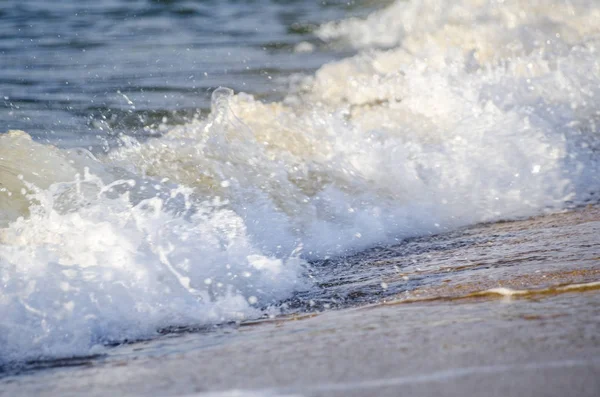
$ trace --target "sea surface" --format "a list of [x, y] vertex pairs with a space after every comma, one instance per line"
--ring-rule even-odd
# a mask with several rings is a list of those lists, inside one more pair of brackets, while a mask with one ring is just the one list
[[[597, 288], [599, 248], [600, 142], [600, 4], [595, 0], [319, 1], [270, 0], [182, 1], [170, 0], [6, 1], [0, 5], [0, 374], [17, 377], [33, 369], [103, 362], [104, 357], [137, 357], [128, 346], [164, 341], [165, 335], [207, 338], [255, 323], [401, 299], [435, 299], [476, 294], [525, 295], [533, 288], [554, 292]], [[596, 317], [597, 295], [573, 300], [573, 310], [589, 310]]]
[[[52, 2], [31, 0], [26, 1], [6, 0], [0, 6], [0, 71], [0, 120], [4, 131], [20, 128], [42, 141], [60, 145], [97, 148], [117, 134], [144, 134], [162, 124], [179, 124], [210, 109], [210, 92], [220, 86], [251, 93], [258, 98], [271, 100], [283, 97], [285, 84], [281, 79], [298, 72], [306, 73], [339, 56], [343, 48], [327, 48], [309, 32], [321, 23], [348, 15], [364, 15], [378, 3], [329, 1], [275, 0], [238, 0], [173, 1], [151, 0], [131, 1], [117, 0]], [[307, 57], [298, 44], [304, 42], [304, 48], [322, 47]]]

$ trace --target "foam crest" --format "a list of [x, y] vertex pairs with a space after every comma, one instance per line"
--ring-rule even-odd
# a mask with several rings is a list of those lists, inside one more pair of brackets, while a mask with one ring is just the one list
[[[475, 48], [485, 54], [495, 56], [499, 53], [509, 54], [524, 50], [532, 50], [535, 46], [535, 41], [542, 45], [556, 37], [574, 44], [587, 36], [598, 34], [599, 28], [597, 22], [600, 12], [594, 0], [549, 1], [545, 0], [460, 0], [452, 2], [440, 0], [406, 1], [398, 0], [386, 8], [372, 14], [364, 20], [355, 18], [327, 23], [321, 26], [316, 33], [322, 40], [342, 42], [359, 49], [372, 48], [391, 48], [401, 45], [419, 52], [423, 51], [424, 44], [437, 43], [444, 47], [452, 47], [469, 51]], [[503, 47], [490, 45], [505, 41], [509, 46]]]
[[30, 184], [33, 196], [28, 218], [21, 217], [2, 230], [0, 237], [0, 277], [3, 287], [0, 293], [0, 352], [2, 362], [85, 354], [107, 343], [150, 337], [164, 327], [218, 323], [258, 316], [263, 312], [258, 308], [276, 304], [296, 288], [303, 261], [291, 256], [276, 258], [263, 255], [251, 242], [242, 219], [217, 200], [192, 204], [188, 189], [171, 189], [166, 199], [156, 196], [132, 202], [129, 192], [117, 193], [119, 188], [135, 186], [134, 180], [118, 180], [108, 185], [95, 175], [87, 172], [72, 182], [55, 183], [43, 191]]

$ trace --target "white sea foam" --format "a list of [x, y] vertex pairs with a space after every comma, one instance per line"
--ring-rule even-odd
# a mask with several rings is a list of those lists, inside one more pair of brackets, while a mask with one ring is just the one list
[[6, 208], [0, 240], [0, 356], [6, 360], [88, 353], [98, 343], [150, 336], [159, 328], [175, 325], [211, 323], [259, 315], [261, 308], [290, 296], [295, 289], [304, 288], [303, 259], [321, 258], [424, 233], [434, 233], [478, 222], [529, 215], [594, 199], [600, 191], [600, 114], [596, 99], [600, 97], [599, 28], [593, 21], [600, 12], [594, 1], [551, 1], [537, 2], [465, 0], [452, 2], [428, 0], [417, 2], [400, 1], [362, 21], [350, 20], [325, 25], [317, 33], [325, 40], [338, 40], [365, 50], [353, 57], [329, 64], [294, 86], [285, 101], [267, 104], [223, 88], [214, 92], [212, 113], [205, 119], [177, 127], [162, 137], [142, 143], [133, 140], [99, 160], [84, 152], [64, 151], [34, 143], [22, 133], [3, 135], [2, 147], [20, 148], [0, 153], [0, 205]]
[[133, 181], [119, 181], [107, 186], [97, 177], [86, 172], [77, 182], [52, 184], [49, 189], [33, 194], [29, 217], [21, 217], [3, 230], [1, 235], [0, 278], [3, 287], [0, 296], [0, 344], [3, 359], [50, 357], [86, 353], [93, 345], [151, 336], [160, 328], [181, 325], [192, 325], [237, 320], [260, 314], [250, 303], [270, 304], [286, 297], [294, 289], [301, 261], [291, 256], [281, 259], [265, 256], [251, 244], [242, 218], [216, 201], [194, 204], [193, 209], [186, 210], [186, 189], [171, 189], [168, 198], [152, 197], [132, 203], [130, 192], [115, 193], [117, 186], [133, 186]]

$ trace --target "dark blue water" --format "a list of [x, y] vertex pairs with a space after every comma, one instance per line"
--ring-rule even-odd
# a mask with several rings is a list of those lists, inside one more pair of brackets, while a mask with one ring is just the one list
[[[63, 146], [92, 146], [96, 149], [119, 133], [145, 135], [159, 124], [176, 124], [196, 116], [209, 106], [210, 93], [215, 87], [224, 86], [251, 93], [264, 100], [279, 99], [285, 90], [283, 78], [293, 73], [309, 71], [342, 54], [319, 43], [311, 33], [312, 27], [322, 22], [367, 12], [372, 2], [297, 0], [88, 0], [79, 1], [4, 0], [0, 4], [0, 133], [14, 128], [24, 130], [38, 139]], [[303, 40], [315, 44], [316, 51], [308, 55], [294, 52], [294, 46]]]

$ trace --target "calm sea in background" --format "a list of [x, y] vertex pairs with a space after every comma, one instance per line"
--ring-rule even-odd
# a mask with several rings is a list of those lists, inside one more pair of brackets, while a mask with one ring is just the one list
[[[0, 121], [3, 130], [22, 129], [40, 140], [64, 146], [98, 147], [115, 134], [143, 134], [159, 124], [178, 124], [210, 108], [210, 92], [222, 85], [268, 100], [282, 98], [287, 84], [283, 79], [294, 73], [306, 73], [341, 55], [309, 33], [323, 22], [353, 15], [364, 15], [375, 6], [381, 6], [384, 2], [363, 2], [285, 0], [127, 1], [123, 0], [67, 1], [5, 0], [0, 6]], [[317, 50], [311, 53], [293, 51], [297, 44], [307, 40], [316, 46]]]

